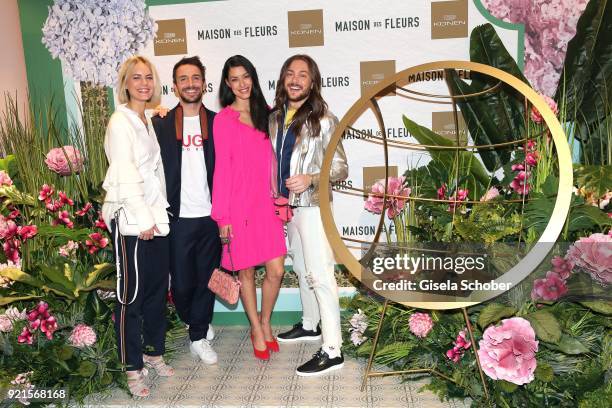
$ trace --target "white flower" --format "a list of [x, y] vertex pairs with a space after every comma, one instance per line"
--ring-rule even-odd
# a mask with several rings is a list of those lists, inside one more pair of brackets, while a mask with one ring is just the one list
[[128, 58], [138, 53], [154, 37], [155, 23], [148, 13], [144, 0], [54, 0], [53, 6], [49, 7], [49, 13], [43, 29], [43, 43], [54, 58], [60, 57], [67, 74], [78, 81], [90, 81], [97, 85], [110, 86], [114, 85], [119, 65]]
[[351, 318], [349, 322], [354, 329], [362, 333], [364, 333], [367, 328], [368, 324], [367, 321], [367, 317], [360, 308], [359, 310], [358, 308], [358, 313], [355, 313]]
[[351, 334], [350, 336], [351, 340], [355, 346], [357, 346], [363, 343], [367, 338], [360, 332], [356, 330], [351, 329]]
[[15, 307], [11, 306], [5, 311], [5, 315], [14, 322], [22, 321], [27, 319], [27, 316], [26, 309], [23, 309], [20, 313], [19, 310]]

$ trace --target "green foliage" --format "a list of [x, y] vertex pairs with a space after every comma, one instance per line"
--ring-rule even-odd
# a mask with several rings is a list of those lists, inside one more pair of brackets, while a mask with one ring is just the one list
[[607, 191], [612, 190], [612, 165], [576, 165], [574, 168], [574, 175], [576, 184], [588, 191], [593, 193], [598, 197], [604, 195]]
[[467, 218], [461, 217], [456, 217], [454, 225], [456, 232], [462, 239], [468, 242], [483, 242], [488, 245], [501, 240], [509, 236], [516, 236], [521, 230], [521, 219], [520, 214], [514, 212], [509, 215], [505, 215], [502, 207], [490, 205], [481, 205], [474, 207]]
[[601, 1], [590, 1], [577, 24], [575, 35], [568, 45], [563, 71], [556, 94], [557, 100], [564, 102], [569, 121], [576, 122], [576, 133], [578, 138], [583, 141], [583, 158], [585, 163], [593, 165], [612, 164], [612, 124], [611, 117], [612, 87], [609, 82], [612, 77], [612, 23], [612, 8], [607, 0]]
[[561, 338], [561, 328], [557, 319], [553, 314], [546, 310], [542, 310], [522, 316], [530, 322], [535, 332], [538, 339], [549, 343], [558, 344]]
[[512, 316], [516, 313], [516, 309], [512, 307], [507, 306], [497, 303], [489, 303], [481, 310], [478, 319], [478, 324], [483, 330], [491, 324], [494, 324], [504, 317], [508, 317]]

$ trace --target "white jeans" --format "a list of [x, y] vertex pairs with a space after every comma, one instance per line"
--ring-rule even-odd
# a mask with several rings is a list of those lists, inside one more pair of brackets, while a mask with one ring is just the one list
[[332, 250], [326, 237], [321, 219], [319, 207], [299, 207], [294, 209], [294, 216], [287, 226], [289, 245], [289, 254], [292, 258], [294, 269], [299, 278], [300, 292], [303, 314], [303, 324], [305, 328], [315, 330], [320, 321], [321, 326], [324, 350], [331, 356], [339, 353], [342, 343], [338, 289], [334, 274], [335, 259]]

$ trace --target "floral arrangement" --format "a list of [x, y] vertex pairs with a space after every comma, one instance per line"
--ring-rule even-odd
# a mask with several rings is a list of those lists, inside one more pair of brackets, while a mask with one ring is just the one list
[[483, 0], [483, 4], [492, 15], [504, 21], [512, 23], [520, 23], [525, 25], [525, 74], [535, 89], [549, 96], [553, 96], [556, 91], [569, 41], [574, 37], [578, 20], [587, 5], [588, 0], [540, 0], [528, 2], [522, 1], [518, 7], [517, 1], [507, 0]]
[[104, 86], [115, 85], [119, 65], [129, 57], [138, 53], [154, 36], [155, 24], [146, 9], [144, 0], [54, 0], [43, 28], [43, 43], [54, 58], [60, 57], [68, 75], [78, 81], [85, 81]]

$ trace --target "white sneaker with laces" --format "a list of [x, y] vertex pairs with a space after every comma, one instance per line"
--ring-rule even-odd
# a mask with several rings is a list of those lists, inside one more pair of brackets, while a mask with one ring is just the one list
[[212, 365], [217, 363], [218, 359], [216, 352], [215, 352], [207, 339], [202, 339], [197, 341], [191, 342], [190, 346], [191, 356], [198, 357], [206, 364]]
[[206, 336], [206, 340], [211, 341], [215, 338], [215, 332], [212, 325], [209, 324], [208, 330]]

